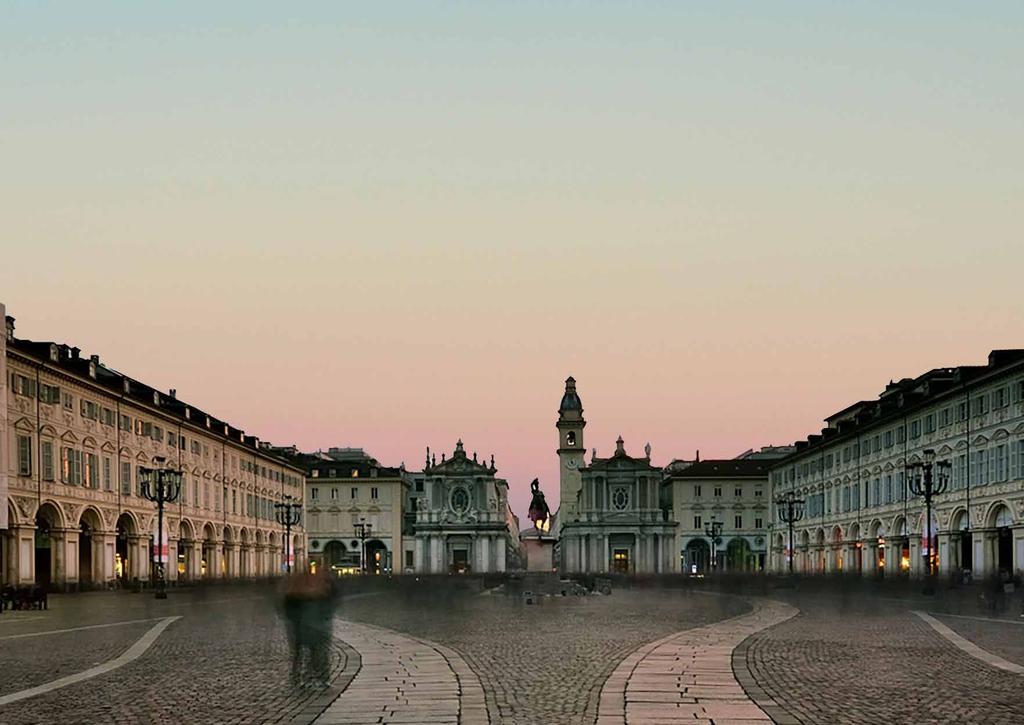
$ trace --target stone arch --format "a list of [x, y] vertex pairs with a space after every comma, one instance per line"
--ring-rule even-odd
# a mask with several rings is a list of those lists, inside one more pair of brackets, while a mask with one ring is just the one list
[[91, 529], [97, 532], [102, 532], [105, 528], [102, 515], [97, 508], [90, 504], [84, 507], [80, 513], [78, 523], [86, 525]]
[[179, 539], [190, 541], [194, 541], [195, 537], [195, 527], [189, 518], [182, 518], [179, 522]]
[[886, 529], [884, 524], [881, 520], [876, 518], [868, 526], [869, 537], [873, 539], [884, 538], [886, 534]]
[[968, 528], [968, 512], [965, 506], [957, 506], [950, 514], [947, 524], [947, 530], [952, 532], [963, 531]]
[[7, 504], [8, 512], [8, 517], [9, 529], [22, 523], [17, 507], [15, 505], [13, 500], [8, 500]]
[[985, 526], [988, 528], [999, 528], [1012, 526], [1014, 522], [1011, 508], [1007, 502], [1003, 500], [997, 500], [991, 504], [986, 512], [985, 519]]
[[54, 501], [50, 499], [44, 499], [37, 508], [35, 514], [35, 518], [37, 521], [41, 518], [48, 524], [51, 529], [63, 529], [67, 526], [63, 512], [60, 506]]
[[860, 526], [858, 522], [853, 522], [848, 526], [845, 538], [848, 541], [855, 542], [860, 539]]

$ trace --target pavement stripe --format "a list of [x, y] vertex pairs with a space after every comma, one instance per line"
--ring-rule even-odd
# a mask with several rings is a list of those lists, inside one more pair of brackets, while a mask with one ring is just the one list
[[916, 610], [912, 612], [919, 617], [933, 628], [937, 633], [968, 654], [996, 668], [1019, 675], [1024, 675], [1024, 666], [1016, 664], [985, 650], [958, 634], [947, 626], [926, 613]]
[[83, 626], [72, 628], [53, 630], [2, 636], [0, 640], [7, 640], [49, 635], [96, 629], [128, 625], [156, 621], [163, 618], [149, 618], [145, 619], [131, 620], [117, 622]]
[[644, 645], [625, 658], [609, 676], [601, 689], [597, 725], [628, 725], [632, 723], [669, 723], [682, 722], [707, 724], [734, 721], [768, 723], [772, 719], [752, 700], [734, 674], [732, 667], [732, 653], [736, 647], [754, 633], [795, 616], [800, 611], [784, 603], [767, 600], [757, 600], [751, 613], [690, 630], [685, 630]]
[[950, 614], [938, 612], [934, 614], [937, 616], [947, 617], [985, 622], [987, 623], [1006, 624], [1024, 626], [1024, 619], [1016, 620], [994, 617]]
[[5, 695], [0, 697], [0, 707], [8, 704], [56, 690], [106, 673], [119, 668], [139, 658], [150, 648], [160, 634], [172, 623], [181, 618], [179, 615], [163, 618], [122, 654], [116, 658], [83, 671], [28, 689]]
[[338, 620], [334, 635], [359, 652], [361, 668], [349, 685], [315, 722], [325, 725], [377, 725], [389, 723], [425, 723], [451, 725], [487, 725], [489, 721], [480, 680], [458, 654], [448, 648], [380, 627]]

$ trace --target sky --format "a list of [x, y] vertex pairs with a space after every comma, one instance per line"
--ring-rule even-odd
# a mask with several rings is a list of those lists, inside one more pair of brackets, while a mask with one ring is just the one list
[[609, 456], [619, 435], [636, 456], [649, 441], [655, 465], [681, 457], [732, 457], [751, 447], [790, 443], [820, 429], [825, 416], [859, 399], [875, 398], [887, 382], [940, 366], [982, 363], [991, 348], [1024, 347], [1024, 237], [1020, 201], [1024, 193], [1024, 5], [1019, 3], [591, 2], [242, 3], [0, 3], [0, 295], [23, 338], [66, 342], [267, 440], [308, 449], [360, 445], [385, 465], [421, 466], [427, 445], [440, 456], [462, 438], [468, 451], [495, 458], [517, 514], [525, 520], [530, 481], [538, 476], [550, 502], [558, 500], [557, 409], [566, 376], [575, 376], [588, 423], [583, 445]]

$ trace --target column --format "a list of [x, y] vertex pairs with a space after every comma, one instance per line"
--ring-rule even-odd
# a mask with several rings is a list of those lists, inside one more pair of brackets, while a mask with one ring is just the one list
[[10, 549], [11, 561], [8, 572], [12, 584], [16, 583], [20, 585], [30, 584], [35, 581], [35, 532], [36, 528], [34, 524], [27, 524], [14, 527], [11, 531], [11, 535], [8, 540], [12, 542]]
[[414, 569], [416, 573], [424, 573], [426, 570], [423, 559], [423, 542], [422, 538], [417, 536], [414, 540]]
[[93, 534], [93, 554], [96, 564], [95, 569], [98, 576], [98, 583], [108, 584], [115, 579], [114, 565], [116, 546], [116, 531]]
[[489, 547], [490, 541], [490, 536], [481, 536], [476, 538], [479, 546], [479, 551], [477, 553], [480, 564], [477, 571], [481, 573], [490, 572], [490, 551]]
[[496, 571], [501, 573], [506, 571], [506, 543], [503, 535], [498, 535], [494, 540], [496, 559]]
[[201, 579], [202, 573], [202, 541], [191, 541], [191, 555], [188, 562], [190, 579], [197, 581]]
[[603, 537], [604, 541], [604, 558], [601, 567], [601, 571], [607, 573], [610, 571], [611, 559], [610, 536], [606, 533]]
[[952, 539], [948, 533], [940, 533], [938, 536], [938, 565], [939, 573], [944, 576], [951, 574], [953, 570], [952, 551]]
[[986, 566], [985, 550], [988, 536], [982, 531], [976, 530], [973, 534], [972, 542], [974, 551], [974, 557], [972, 570], [973, 576], [976, 579], [985, 577], [989, 574], [989, 570]]
[[240, 548], [238, 542], [232, 542], [225, 545], [227, 557], [226, 576], [229, 578], [239, 578], [239, 556]]

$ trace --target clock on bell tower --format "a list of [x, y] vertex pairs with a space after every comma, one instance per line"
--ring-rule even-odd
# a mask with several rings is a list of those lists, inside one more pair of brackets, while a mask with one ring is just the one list
[[557, 450], [560, 461], [560, 488], [559, 519], [563, 522], [570, 521], [575, 518], [578, 496], [582, 483], [580, 470], [584, 465], [584, 453], [583, 430], [586, 424], [584, 419], [581, 401], [576, 391], [576, 381], [570, 376], [565, 382], [565, 390], [558, 412], [559, 416], [556, 426], [559, 432], [559, 446]]

